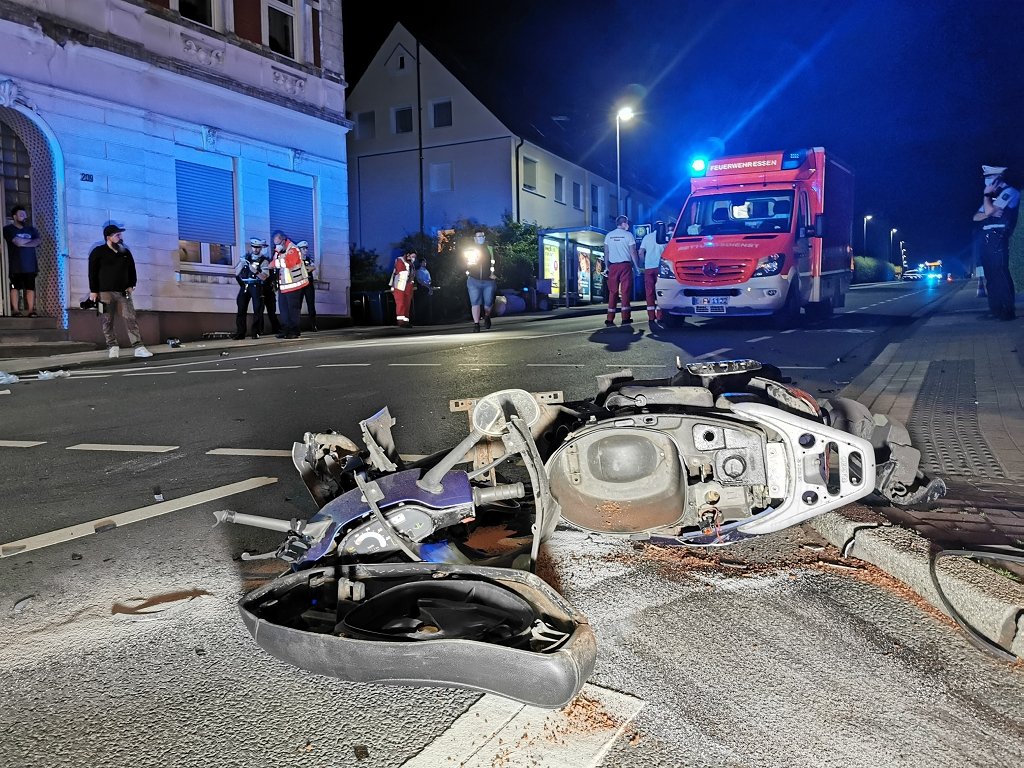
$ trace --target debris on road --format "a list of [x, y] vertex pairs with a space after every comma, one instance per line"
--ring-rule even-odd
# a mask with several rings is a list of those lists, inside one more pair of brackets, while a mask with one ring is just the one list
[[11, 384], [19, 382], [20, 380], [18, 376], [14, 374], [9, 374], [0, 370], [0, 384]]
[[51, 380], [61, 378], [67, 378], [71, 376], [70, 372], [64, 370], [48, 371], [42, 370], [38, 372], [37, 380]]

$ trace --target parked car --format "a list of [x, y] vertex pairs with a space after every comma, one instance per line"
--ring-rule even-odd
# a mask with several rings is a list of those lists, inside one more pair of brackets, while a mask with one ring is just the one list
[[905, 270], [902, 274], [902, 280], [918, 280], [922, 279], [921, 273], [916, 269]]

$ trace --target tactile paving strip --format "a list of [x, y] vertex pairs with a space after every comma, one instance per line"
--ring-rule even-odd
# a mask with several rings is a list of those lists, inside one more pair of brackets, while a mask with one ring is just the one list
[[912, 410], [908, 427], [915, 444], [921, 451], [923, 469], [930, 474], [981, 477], [1005, 480], [1007, 474], [981, 433], [978, 416], [974, 360], [938, 360], [930, 363]]

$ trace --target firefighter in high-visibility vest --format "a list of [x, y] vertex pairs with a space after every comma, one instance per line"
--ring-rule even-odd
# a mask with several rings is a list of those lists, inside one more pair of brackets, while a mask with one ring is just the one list
[[278, 302], [282, 332], [276, 337], [289, 339], [298, 338], [300, 334], [299, 323], [299, 314], [302, 291], [309, 283], [309, 277], [300, 251], [296, 245], [289, 240], [283, 231], [277, 230], [273, 235], [275, 253], [271, 266], [278, 270], [279, 295]]
[[396, 259], [390, 285], [396, 303], [396, 325], [403, 327], [409, 326], [410, 322], [412, 299], [415, 286], [413, 264], [417, 255], [413, 252], [407, 252]]

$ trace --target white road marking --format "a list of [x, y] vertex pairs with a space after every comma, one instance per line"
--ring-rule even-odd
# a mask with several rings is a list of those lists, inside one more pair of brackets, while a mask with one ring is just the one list
[[320, 364], [315, 367], [319, 368], [347, 367], [368, 367], [372, 365], [371, 363], [339, 363], [335, 364]]
[[290, 457], [293, 453], [289, 450], [271, 449], [222, 448], [218, 448], [206, 452], [207, 455], [244, 456]]
[[248, 369], [253, 371], [258, 370], [263, 370], [267, 371], [274, 370], [278, 370], [297, 369], [303, 367], [299, 365], [290, 365], [288, 366], [259, 367], [251, 367]]
[[746, 343], [754, 343], [771, 339], [773, 336], [762, 336], [746, 340], [745, 344]]
[[584, 367], [584, 364], [572, 364], [540, 363], [533, 363], [531, 364], [527, 364], [527, 367], [568, 367], [577, 368]]
[[459, 366], [462, 367], [505, 367], [509, 364], [497, 363], [460, 363]]
[[277, 477], [255, 477], [247, 480], [211, 489], [177, 499], [166, 501], [113, 515], [109, 517], [75, 525], [38, 535], [0, 545], [0, 558], [8, 557], [101, 532], [220, 499], [277, 482]]
[[791, 334], [797, 332], [797, 329], [789, 329], [781, 332], [783, 334]]
[[29, 441], [7, 440], [0, 440], [0, 447], [17, 448], [30, 448], [45, 444], [46, 441]]
[[827, 366], [801, 366], [781, 365], [777, 367], [783, 368], [789, 370], [827, 370]]
[[161, 453], [177, 450], [180, 446], [151, 445], [109, 444], [93, 444], [85, 443], [67, 447], [66, 450], [99, 451], [128, 452]]
[[176, 371], [150, 371], [146, 372], [127, 373], [123, 375], [126, 377], [135, 376], [148, 376], [169, 375], [173, 375], [177, 373]]
[[692, 359], [696, 360], [700, 360], [713, 357], [718, 357], [732, 351], [731, 348], [723, 348], [714, 350], [695, 357]]
[[587, 684], [580, 693], [606, 715], [610, 724], [604, 727], [587, 724], [584, 728], [566, 710], [551, 710], [525, 705], [487, 693], [454, 722], [451, 727], [414, 757], [402, 764], [402, 768], [435, 768], [446, 765], [468, 768], [490, 768], [497, 765], [520, 766], [543, 766], [547, 768], [595, 768], [601, 765], [607, 754], [642, 708], [645, 702], [632, 696]]
[[8, 388], [8, 390], [0, 390], [0, 395], [7, 395], [11, 394], [11, 392]]
[[443, 364], [439, 363], [388, 363], [389, 367], [439, 367]]
[[662, 368], [667, 367], [667, 364], [606, 364], [605, 367], [622, 369], [631, 368]]
[[188, 371], [186, 372], [192, 374], [209, 373], [214, 373], [233, 372], [237, 370], [235, 367], [231, 369], [204, 369]]
[[80, 380], [104, 378], [115, 375], [111, 373], [104, 373], [96, 374], [85, 372], [87, 373], [77, 373], [68, 380]]

